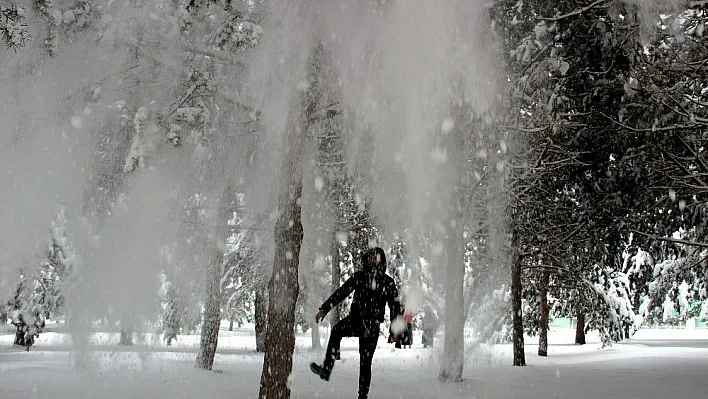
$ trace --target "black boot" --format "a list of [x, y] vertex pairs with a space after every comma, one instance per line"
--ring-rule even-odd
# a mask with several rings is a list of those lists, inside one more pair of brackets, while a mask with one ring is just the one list
[[319, 376], [322, 380], [327, 381], [329, 380], [329, 373], [324, 370], [324, 368], [316, 363], [312, 362], [310, 365], [310, 370], [315, 374]]

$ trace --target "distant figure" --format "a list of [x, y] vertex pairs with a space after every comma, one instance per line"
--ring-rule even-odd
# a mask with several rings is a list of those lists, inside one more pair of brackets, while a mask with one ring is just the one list
[[406, 312], [402, 306], [400, 314], [402, 316], [405, 323], [405, 329], [402, 334], [399, 335], [396, 340], [395, 347], [399, 349], [409, 347], [407, 348], [412, 348], [413, 339], [412, 330], [413, 324], [412, 326], [413, 317], [411, 313]]
[[[316, 316], [316, 323], [322, 321], [328, 312], [354, 291], [354, 297], [350, 309], [349, 315], [341, 320], [332, 327], [330, 337], [323, 364], [311, 363], [309, 368], [323, 380], [328, 381], [336, 359], [339, 353], [341, 338], [346, 337], [359, 337], [360, 370], [359, 379], [359, 399], [366, 399], [370, 388], [372, 360], [377, 344], [380, 331], [380, 325], [384, 320], [385, 305], [388, 304], [391, 315], [399, 315], [400, 304], [398, 300], [398, 290], [392, 277], [386, 274], [386, 260], [384, 250], [378, 247], [365, 253], [362, 258], [364, 270], [357, 272], [329, 297], [322, 305]], [[393, 343], [397, 337], [390, 331], [388, 341]]]
[[422, 328], [423, 332], [422, 337], [422, 344], [424, 348], [433, 347], [434, 338], [436, 334], [439, 323], [438, 319], [430, 306], [426, 305], [424, 309], [424, 316], [422, 322]]

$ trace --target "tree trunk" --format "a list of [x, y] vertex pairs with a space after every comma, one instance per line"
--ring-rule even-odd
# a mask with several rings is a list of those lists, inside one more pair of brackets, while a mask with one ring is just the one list
[[540, 320], [539, 322], [540, 326], [538, 354], [540, 356], [547, 356], [548, 342], [549, 316], [548, 295], [549, 276], [550, 272], [547, 270], [543, 270], [542, 275], [540, 289]]
[[259, 352], [265, 352], [265, 336], [267, 328], [267, 305], [268, 305], [265, 287], [260, 287], [256, 290], [255, 299], [255, 316], [254, 314], [255, 321], [256, 351]]
[[[464, 360], [464, 325], [465, 319], [464, 296], [463, 290], [464, 286], [464, 244], [461, 229], [450, 228], [449, 240], [447, 254], [447, 261], [445, 285], [445, 315], [444, 345], [439, 380], [446, 382], [458, 382], [462, 380]], [[460, 216], [454, 220], [461, 220]]]
[[314, 350], [318, 350], [322, 348], [320, 335], [319, 330], [319, 326], [318, 324], [314, 324], [311, 329], [311, 335], [312, 349]]
[[522, 314], [522, 280], [521, 282], [522, 272], [521, 264], [522, 258], [519, 254], [515, 254], [511, 271], [511, 281], [512, 312], [513, 328], [512, 332], [513, 348], [513, 366], [525, 366], [524, 337]]
[[318, 97], [318, 80], [315, 68], [319, 63], [322, 47], [316, 45], [311, 53], [308, 77], [310, 84], [309, 89], [291, 111], [287, 129], [284, 136], [284, 148], [283, 161], [281, 165], [278, 204], [279, 215], [275, 226], [274, 237], [275, 241], [273, 271], [271, 276], [268, 306], [268, 327], [266, 331], [266, 349], [260, 383], [259, 399], [289, 399], [291, 394], [290, 386], [295, 340], [294, 328], [296, 303], [299, 289], [298, 272], [300, 252], [303, 239], [303, 231], [301, 215], [301, 204], [303, 184], [303, 164], [305, 137], [309, 120], [316, 108]]
[[[224, 253], [217, 246], [211, 249], [209, 268], [207, 272], [205, 305], [202, 322], [202, 326], [200, 338], [200, 346], [196, 361], [196, 366], [208, 370], [212, 369], [213, 364], [218, 342], [218, 335], [219, 331], [221, 314], [220, 305], [220, 282], [222, 274]], [[217, 223], [221, 223], [220, 219]]]
[[120, 336], [119, 345], [134, 345], [133, 338], [133, 326], [131, 322], [125, 317], [121, 320], [120, 327]]
[[579, 307], [576, 313], [577, 321], [576, 327], [575, 344], [582, 345], [586, 344], [585, 329], [585, 314], [581, 307]]
[[[331, 288], [333, 292], [340, 287], [341, 281], [340, 244], [335, 230], [332, 235], [331, 252], [332, 263], [331, 282]], [[339, 304], [333, 307], [329, 313], [330, 315], [330, 324], [333, 325], [341, 320], [341, 313]]]
[[26, 343], [25, 338], [25, 334], [22, 323], [16, 327], [16, 331], [15, 338], [13, 344], [14, 345], [23, 346], [27, 346]]
[[[303, 322], [307, 324], [310, 329], [311, 343], [311, 347], [313, 350], [317, 350], [321, 349], [321, 345], [319, 331], [319, 324], [312, 322], [319, 306], [319, 299], [313, 291], [316, 284], [314, 280], [316, 272], [312, 266], [307, 274], [306, 284], [302, 287], [305, 292], [303, 298], [305, 313]], [[319, 250], [315, 255], [315, 259], [320, 258], [321, 254]], [[308, 260], [309, 264], [314, 265], [316, 262], [312, 260]], [[305, 328], [303, 325], [303, 332]]]
[[196, 367], [211, 370], [218, 344], [218, 338], [221, 321], [221, 280], [224, 270], [224, 245], [229, 232], [227, 221], [231, 218], [235, 203], [234, 191], [228, 183], [223, 189], [216, 205], [216, 218], [212, 221], [214, 225], [213, 230], [206, 236], [211, 244], [209, 255], [209, 264], [207, 265], [205, 287], [205, 300], [200, 338], [200, 346], [196, 361]]
[[231, 332], [233, 331], [234, 321], [234, 315], [233, 312], [230, 316], [229, 321], [229, 326], [228, 331]]
[[300, 125], [286, 135], [286, 140], [292, 140], [284, 158], [282, 173], [283, 184], [280, 189], [278, 208], [280, 212], [275, 228], [275, 253], [268, 302], [268, 327], [266, 331], [266, 349], [260, 384], [259, 399], [290, 399], [290, 379], [295, 341], [294, 327], [296, 302], [298, 295], [298, 275], [299, 257], [303, 236], [300, 201], [302, 190], [302, 167], [301, 163], [303, 142], [303, 127]]

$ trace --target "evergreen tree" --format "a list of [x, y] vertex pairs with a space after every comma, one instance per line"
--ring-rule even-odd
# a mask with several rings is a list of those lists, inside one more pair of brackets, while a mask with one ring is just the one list
[[162, 313], [161, 317], [163, 338], [167, 346], [171, 346], [171, 342], [178, 339], [177, 338], [181, 330], [181, 311], [178, 297], [172, 284], [167, 277], [163, 272], [162, 279], [162, 284], [160, 290]]
[[17, 50], [24, 46], [30, 36], [28, 32], [25, 20], [25, 9], [17, 6], [11, 2], [6, 4], [0, 4], [0, 34], [7, 48]]
[[38, 288], [34, 281], [25, 274], [24, 267], [21, 267], [19, 271], [19, 279], [9, 304], [11, 322], [16, 328], [14, 345], [25, 346], [28, 352], [35, 339], [42, 332], [45, 325], [45, 318], [40, 297], [37, 294]]

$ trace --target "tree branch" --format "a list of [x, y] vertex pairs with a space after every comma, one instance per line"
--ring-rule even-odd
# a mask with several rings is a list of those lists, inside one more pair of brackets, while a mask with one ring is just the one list
[[598, 0], [587, 6], [559, 16], [553, 17], [540, 17], [539, 20], [550, 21], [556, 21], [581, 14], [604, 3], [607, 0]]
[[678, 124], [674, 125], [660, 127], [644, 128], [635, 128], [622, 123], [616, 120], [605, 113], [599, 112], [598, 114], [606, 118], [615, 124], [628, 130], [635, 132], [647, 133], [656, 132], [668, 132], [677, 130], [692, 129], [696, 129], [702, 127], [703, 123], [695, 123], [679, 125]]
[[641, 232], [636, 230], [630, 230], [631, 232], [642, 235], [654, 240], [662, 241], [693, 246], [705, 248], [708, 248], [708, 243], [698, 242], [679, 239], [665, 237], [661, 237], [654, 235], [646, 233]]
[[243, 60], [236, 56], [227, 52], [214, 49], [206, 48], [199, 48], [195, 46], [182, 46], [181, 49], [183, 51], [192, 53], [212, 58], [228, 64], [243, 66]]

